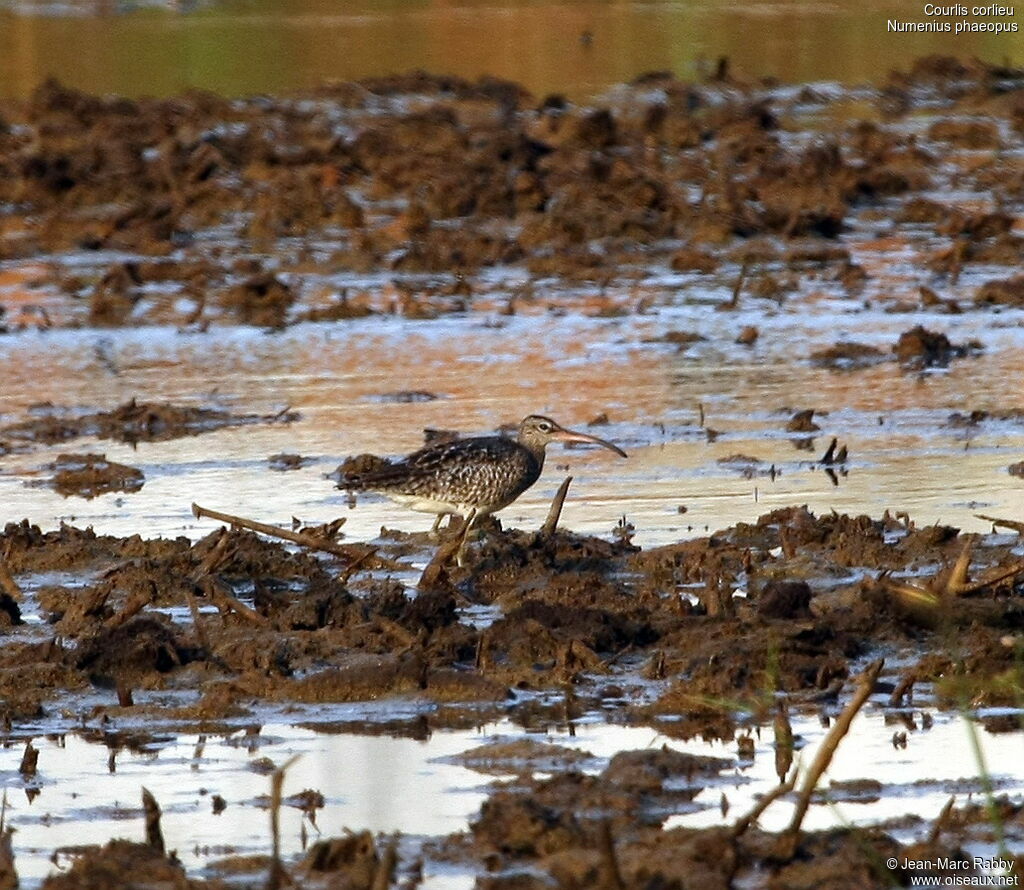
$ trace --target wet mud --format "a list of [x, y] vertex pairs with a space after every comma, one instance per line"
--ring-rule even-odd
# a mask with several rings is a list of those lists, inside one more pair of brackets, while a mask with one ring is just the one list
[[[946, 810], [923, 842], [903, 847], [895, 826], [773, 833], [757, 827], [759, 812], [727, 813], [714, 828], [665, 827], [751, 750], [750, 726], [773, 724], [781, 798], [794, 801], [792, 714], [840, 715], [862, 685], [896, 712], [922, 692], [937, 707], [987, 713], [993, 731], [1021, 731], [1024, 566], [1016, 518], [999, 516], [990, 535], [916, 523], [908, 514], [817, 514], [795, 505], [665, 546], [638, 548], [626, 518], [607, 539], [561, 529], [517, 530], [492, 520], [457, 560], [458, 528], [431, 535], [383, 530], [372, 543], [345, 539], [339, 521], [296, 531], [288, 544], [230, 523], [203, 537], [110, 536], [66, 522], [55, 528], [8, 521], [0, 540], [0, 727], [19, 744], [52, 715], [141, 726], [124, 744], [140, 746], [156, 731], [227, 732], [268, 704], [316, 705], [387, 700], [429, 702], [431, 710], [400, 731], [425, 739], [433, 731], [510, 718], [525, 727], [595, 714], [669, 738], [736, 740], [736, 759], [702, 757], [663, 747], [619, 752], [597, 770], [582, 751], [517, 739], [462, 753], [460, 762], [496, 780], [468, 829], [409, 849], [369, 831], [316, 840], [300, 858], [224, 856], [206, 877], [190, 876], [162, 843], [159, 802], [145, 799], [135, 838], [69, 851], [71, 867], [44, 880], [44, 888], [283, 886], [368, 888], [416, 885], [424, 858], [463, 868], [481, 890], [549, 888], [848, 887], [903, 885], [909, 874], [885, 860], [960, 858], [974, 874], [968, 850], [994, 823], [1015, 840], [1024, 839], [1024, 807], [1007, 796]], [[885, 299], [886, 312], [924, 305], [943, 313], [997, 313], [1024, 305], [1024, 238], [1012, 213], [949, 205], [937, 197], [948, 176], [1005, 208], [1024, 200], [1024, 71], [932, 57], [893, 77], [868, 114], [807, 138], [802, 116], [829, 104], [812, 89], [775, 93], [721, 76], [696, 85], [656, 72], [624, 88], [627, 100], [592, 108], [530, 95], [514, 84], [413, 74], [324, 87], [299, 97], [232, 101], [202, 93], [152, 101], [93, 97], [47, 82], [28, 103], [0, 106], [0, 259], [25, 273], [5, 294], [0, 333], [164, 325], [195, 333], [220, 325], [252, 325], [273, 333], [297, 323], [340, 324], [376, 313], [426, 320], [453, 314], [575, 311], [607, 317], [645, 310], [647, 295], [630, 288], [649, 263], [730, 283], [726, 313], [748, 298], [782, 303], [800, 288], [829, 285], [855, 301], [879, 269], [855, 261], [838, 237], [874, 211], [879, 241], [904, 239], [912, 258], [949, 284], [977, 269], [1005, 268], [957, 300], [921, 286]], [[139, 400], [109, 410], [39, 405], [0, 426], [0, 453], [46, 450], [84, 437], [130, 443], [161, 441], [220, 428], [296, 420], [296, 412], [259, 415]], [[987, 347], [914, 324], [886, 346], [845, 340], [838, 324], [835, 343], [806, 359], [851, 374], [888, 361], [915, 375], [976, 359]], [[139, 490], [143, 472], [85, 451], [46, 464], [56, 491], [87, 498]], [[291, 806], [314, 820], [321, 792], [280, 799], [281, 768], [269, 760], [270, 810]], [[804, 438], [821, 429], [811, 407], [787, 409], [779, 429]], [[1020, 418], [1009, 399], [1005, 408], [950, 416], [950, 427]], [[775, 467], [739, 453], [724, 460], [745, 478], [774, 477]], [[498, 298], [486, 282], [495, 268], [520, 270], [524, 283]], [[28, 793], [45, 767], [28, 743], [18, 782]], [[437, 394], [409, 388], [379, 396], [389, 406], [431, 402]], [[16, 868], [9, 833], [0, 835], [0, 888]], [[683, 351], [705, 339], [696, 332], [673, 329], [659, 338]], [[835, 440], [817, 464], [842, 473], [847, 448]], [[304, 456], [283, 452], [266, 458], [274, 471], [302, 469]], [[366, 471], [381, 458], [360, 454], [341, 471]], [[763, 335], [748, 324], [736, 341], [752, 348]], [[104, 257], [103, 265], [61, 262], [72, 253]], [[880, 674], [865, 668], [872, 659], [898, 654]], [[177, 695], [175, 705], [149, 703], [151, 691]], [[338, 283], [378, 275], [376, 288]], [[564, 289], [558, 300], [544, 295], [551, 280]]]
[[[489, 79], [474, 82], [419, 74], [334, 85], [288, 99], [229, 100], [203, 93], [165, 99], [98, 98], [47, 81], [27, 103], [5, 103], [0, 141], [0, 257], [12, 260], [73, 252], [129, 255], [107, 266], [40, 263], [1, 320], [6, 331], [72, 325], [115, 326], [173, 324], [190, 331], [225, 322], [275, 330], [301, 321], [336, 322], [382, 312], [420, 319], [470, 311], [529, 311], [541, 299], [532, 282], [551, 277], [569, 285], [627, 284], [654, 261], [676, 271], [715, 277], [732, 261], [744, 264], [744, 293], [782, 301], [803, 281], [834, 281], [853, 297], [878, 270], [867, 268], [836, 242], [868, 206], [896, 202], [894, 237], [920, 241], [917, 260], [954, 283], [972, 266], [1006, 268], [974, 289], [973, 308], [923, 288], [919, 299], [957, 311], [1021, 304], [1022, 238], [1010, 213], [945, 204], [935, 196], [950, 172], [960, 189], [990, 192], [997, 209], [1019, 200], [1024, 169], [1013, 147], [1021, 132], [1020, 70], [971, 62], [954, 85], [933, 78], [949, 59], [929, 58], [892, 77], [868, 117], [841, 120], [840, 131], [803, 139], [830, 101], [809, 88], [794, 94], [724, 77], [692, 85], [663, 72], [644, 76], [599, 107], [577, 106], [558, 96], [534, 97], [515, 84]], [[529, 276], [518, 291], [498, 302], [486, 282], [487, 269], [519, 267]], [[949, 360], [950, 350], [917, 338], [896, 348], [900, 360]], [[367, 275], [387, 275], [388, 288], [353, 288], [337, 282]], [[205, 234], [256, 246], [251, 254], [223, 248]], [[624, 312], [632, 308], [608, 296], [593, 312]], [[924, 108], [931, 123], [907, 127]]]
[[[515, 704], [531, 691], [556, 691], [566, 720], [599, 707], [629, 725], [647, 724], [669, 738], [739, 738], [739, 713], [785, 723], [788, 711], [842, 703], [866, 658], [882, 650], [916, 653], [897, 671], [884, 675], [873, 688], [897, 708], [919, 684], [932, 687], [939, 706], [1017, 707], [1022, 691], [1020, 643], [1024, 565], [1016, 538], [960, 534], [956, 529], [882, 517], [816, 516], [795, 507], [679, 544], [641, 551], [626, 541], [493, 528], [456, 563], [423, 574], [418, 592], [393, 580], [413, 554], [429, 556], [437, 547], [426, 534], [383, 535], [372, 552], [363, 543], [338, 544], [338, 554], [319, 556], [243, 531], [219, 530], [198, 541], [112, 537], [68, 526], [48, 532], [24, 522], [5, 527], [0, 548], [15, 589], [6, 595], [7, 631], [19, 631], [0, 653], [0, 698], [7, 731], [90, 694], [89, 719], [147, 718], [147, 707], [132, 700], [142, 690], [180, 690], [187, 695], [179, 707], [148, 712], [162, 723], [214, 732], [232, 718], [256, 716], [260, 702], [331, 703], [414, 696], [438, 703], [429, 726], [462, 725], [466, 703], [474, 703], [474, 716], [528, 713], [533, 704]], [[675, 886], [689, 874], [723, 887], [743, 872], [763, 874], [766, 886], [819, 885], [883, 884], [894, 877], [878, 866], [899, 844], [879, 830], [800, 834], [794, 853], [778, 853], [779, 838], [757, 831], [662, 829], [661, 824], [732, 763], [664, 748], [621, 752], [598, 774], [579, 771], [586, 754], [522, 742], [476, 749], [461, 756], [472, 768], [520, 775], [515, 784], [497, 786], [467, 833], [436, 842], [430, 855], [485, 867], [478, 886], [599, 886], [617, 872], [621, 886]], [[69, 873], [44, 885], [96, 887], [103, 869], [152, 868], [186, 878], [149, 848], [116, 843], [81, 857]], [[388, 856], [365, 838], [359, 856], [345, 845], [312, 850], [298, 873], [341, 871], [373, 876]], [[27, 595], [16, 588], [57, 571], [74, 573], [75, 585], [45, 584]], [[493, 607], [495, 620], [481, 628], [468, 617], [478, 607]], [[39, 620], [24, 626], [20, 608], [33, 608]], [[780, 780], [788, 774], [793, 750], [779, 762]]]

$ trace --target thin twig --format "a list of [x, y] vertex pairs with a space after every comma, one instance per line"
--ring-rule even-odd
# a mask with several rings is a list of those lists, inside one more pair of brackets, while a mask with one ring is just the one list
[[552, 502], [546, 519], [540, 531], [541, 537], [549, 537], [553, 535], [557, 526], [567, 493], [569, 486], [573, 480], [573, 476], [567, 476], [559, 488]]
[[795, 786], [799, 773], [799, 767], [793, 769], [789, 778], [761, 796], [748, 813], [742, 817], [735, 823], [730, 832], [733, 839], [738, 838], [754, 825], [767, 808], [777, 799], [791, 792]]
[[794, 852], [801, 825], [818, 782], [830, 763], [840, 743], [848, 731], [854, 718], [869, 698], [884, 664], [884, 658], [870, 663], [860, 676], [856, 693], [838, 717], [823, 741], [805, 777], [798, 795], [795, 810], [789, 826], [780, 839], [779, 851], [783, 858], [791, 858]]
[[156, 593], [155, 586], [150, 582], [143, 591], [135, 590], [128, 597], [123, 608], [119, 611], [114, 613], [103, 622], [104, 628], [113, 629], [124, 624], [153, 601]]
[[1002, 519], [982, 514], [975, 514], [975, 517], [992, 523], [993, 527], [1003, 527], [1015, 531], [1019, 534], [1024, 535], [1024, 522], [1012, 520]]
[[192, 574], [192, 580], [197, 582], [213, 572], [216, 567], [220, 564], [230, 543], [231, 539], [223, 527], [216, 532], [216, 538], [213, 546]]
[[320, 537], [279, 527], [208, 509], [192, 503], [192, 514], [197, 518], [209, 518], [224, 522], [232, 526], [283, 539], [307, 548], [326, 552], [347, 559], [351, 559], [351, 553], [343, 546]]
[[280, 809], [282, 801], [282, 790], [286, 772], [297, 760], [300, 755], [295, 755], [274, 771], [271, 777], [271, 788], [270, 811], [272, 842], [272, 854], [271, 865], [267, 883], [267, 890], [279, 890], [284, 879], [291, 883], [286, 873], [280, 858]]

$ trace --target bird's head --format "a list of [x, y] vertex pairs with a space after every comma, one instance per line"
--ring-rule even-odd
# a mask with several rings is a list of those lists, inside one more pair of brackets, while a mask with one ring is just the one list
[[519, 424], [518, 441], [532, 451], [543, 452], [546, 446], [552, 442], [591, 444], [606, 448], [624, 458], [628, 455], [617, 446], [607, 441], [591, 435], [566, 429], [550, 418], [539, 415], [529, 415]]

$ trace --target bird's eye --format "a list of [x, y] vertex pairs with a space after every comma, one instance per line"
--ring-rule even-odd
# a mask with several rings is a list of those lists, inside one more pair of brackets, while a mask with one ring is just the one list
[[543, 432], [550, 432], [552, 428], [550, 423], [543, 422], [538, 425], [539, 430]]

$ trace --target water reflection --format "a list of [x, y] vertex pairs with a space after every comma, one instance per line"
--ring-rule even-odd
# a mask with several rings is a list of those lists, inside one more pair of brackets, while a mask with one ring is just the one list
[[174, 93], [192, 86], [236, 96], [308, 87], [329, 79], [349, 80], [420, 68], [474, 78], [487, 74], [518, 80], [539, 96], [558, 91], [580, 99], [649, 71], [669, 69], [690, 80], [711, 71], [718, 56], [728, 56], [739, 77], [775, 76], [789, 82], [810, 80], [875, 81], [917, 55], [943, 53], [994, 61], [1013, 60], [1019, 51], [1019, 34], [887, 34], [887, 19], [913, 20], [920, 12], [900, 0], [819, 3], [814, 0], [748, 0], [710, 3], [699, 0], [580, 0], [573, 2], [514, 0], [358, 0], [341, 5], [329, 0], [229, 0], [217, 3], [185, 0], [0, 0], [0, 95], [25, 97], [49, 75], [86, 91], [132, 95]]
[[[508, 721], [470, 730], [433, 732], [428, 741], [396, 736], [322, 732], [281, 723], [258, 725], [226, 735], [162, 735], [131, 745], [117, 743], [114, 735], [64, 734], [37, 737], [32, 744], [40, 750], [37, 777], [24, 780], [17, 771], [25, 743], [9, 744], [0, 750], [0, 773], [8, 790], [8, 822], [16, 827], [15, 856], [24, 887], [34, 887], [52, 868], [51, 851], [66, 844], [102, 844], [113, 837], [142, 838], [140, 787], [146, 785], [161, 804], [165, 839], [193, 874], [228, 854], [263, 854], [269, 852], [269, 818], [264, 800], [270, 786], [261, 758], [278, 765], [300, 754], [286, 775], [284, 797], [311, 790], [323, 795], [323, 805], [304, 811], [297, 800], [282, 809], [282, 847], [287, 856], [299, 856], [305, 842], [341, 834], [346, 829], [429, 837], [464, 830], [483, 802], [492, 776], [461, 766], [456, 755], [486, 743], [522, 736], [522, 728]], [[867, 797], [824, 794], [828, 806], [813, 806], [804, 824], [813, 831], [844, 823], [860, 825], [917, 814], [929, 824], [952, 793], [963, 795], [983, 790], [965, 719], [947, 714], [895, 725], [878, 706], [859, 716], [829, 769], [826, 785], [870, 778], [878, 783]], [[678, 741], [650, 729], [583, 721], [571, 732], [551, 727], [530, 737], [594, 755], [582, 765], [586, 772], [600, 772], [617, 751], [661, 745], [734, 763], [668, 818], [666, 827], [718, 825], [743, 815], [758, 797], [777, 785], [773, 727], [753, 727], [745, 755], [738, 760], [736, 742]], [[1021, 777], [1003, 772], [1020, 758], [1020, 733], [979, 733], [981, 745], [997, 792], [1020, 793]], [[797, 762], [810, 763], [827, 730], [816, 716], [793, 717]], [[767, 830], [781, 830], [791, 817], [791, 802], [782, 799], [760, 821]], [[906, 742], [895, 745], [893, 730], [906, 725]], [[728, 817], [722, 816], [722, 795], [729, 803]], [[437, 872], [440, 864], [427, 862], [427, 872]], [[439, 877], [433, 886], [455, 887]], [[389, 705], [382, 705], [380, 716], [386, 719]]]

